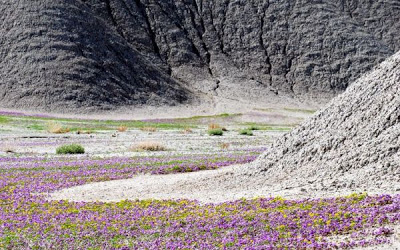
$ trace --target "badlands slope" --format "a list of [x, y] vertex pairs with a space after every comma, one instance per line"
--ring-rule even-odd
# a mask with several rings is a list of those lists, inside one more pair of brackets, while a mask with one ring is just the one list
[[334, 96], [344, 91], [351, 82], [399, 49], [400, 4], [397, 0], [361, 1], [325, 0], [318, 1], [304, 0], [264, 1], [190, 0], [181, 1], [139, 0], [52, 0], [34, 1], [28, 0], [4, 1], [0, 2], [0, 108], [66, 113], [102, 111], [126, 107], [131, 110], [148, 106], [164, 107], [205, 103], [214, 109], [213, 103], [228, 102], [252, 103], [256, 105], [293, 104], [323, 105]]

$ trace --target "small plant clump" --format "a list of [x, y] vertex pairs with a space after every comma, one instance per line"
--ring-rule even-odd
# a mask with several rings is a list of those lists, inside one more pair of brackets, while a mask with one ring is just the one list
[[220, 125], [215, 123], [212, 123], [208, 125], [208, 130], [221, 129], [221, 126]]
[[230, 146], [230, 144], [228, 143], [222, 143], [219, 145], [221, 149], [228, 149]]
[[39, 124], [34, 124], [27, 126], [28, 129], [37, 130], [43, 130], [44, 129], [43, 125]]
[[85, 151], [84, 147], [78, 144], [72, 144], [68, 145], [64, 145], [57, 148], [56, 151], [57, 154], [84, 154], [85, 152]]
[[47, 131], [51, 133], [57, 134], [61, 134], [70, 132], [70, 129], [68, 128], [64, 128], [60, 123], [54, 122], [49, 122], [47, 125]]
[[128, 129], [128, 127], [124, 125], [122, 125], [118, 127], [117, 130], [119, 132], [126, 132]]
[[180, 132], [183, 134], [188, 134], [193, 133], [193, 130], [190, 128], [186, 128]]
[[161, 144], [161, 143], [153, 141], [142, 141], [144, 142], [140, 142], [136, 145], [132, 147], [132, 151], [165, 151], [167, 150], [166, 147]]
[[224, 127], [221, 126], [221, 125], [214, 123], [212, 123], [208, 125], [208, 130], [222, 129], [220, 130], [224, 131], [228, 131], [228, 129]]
[[0, 116], [0, 123], [8, 123], [9, 121], [10, 120], [6, 117], [2, 116]]
[[210, 129], [208, 130], [208, 134], [211, 136], [222, 136], [224, 132], [222, 132], [224, 131], [220, 128], [216, 129]]
[[140, 128], [141, 131], [148, 132], [156, 132], [157, 130], [157, 128], [153, 127], [144, 127]]
[[255, 125], [251, 125], [248, 129], [248, 130], [252, 130], [252, 131], [256, 130], [260, 130], [260, 128], [259, 127]]
[[80, 135], [78, 134], [91, 134], [95, 132], [92, 130], [77, 130], [76, 133], [76, 134]]
[[241, 135], [253, 136], [254, 135], [252, 131], [253, 130], [244, 129], [242, 130], [240, 130], [239, 133]]

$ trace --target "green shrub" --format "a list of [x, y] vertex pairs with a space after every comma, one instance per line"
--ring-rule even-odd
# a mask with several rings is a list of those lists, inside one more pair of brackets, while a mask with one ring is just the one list
[[241, 135], [253, 136], [253, 134], [252, 130], [244, 129], [242, 130], [240, 130], [239, 133]]
[[212, 129], [208, 130], [208, 134], [211, 136], [222, 136], [223, 134], [223, 130], [220, 128], [216, 128], [218, 129]]
[[247, 129], [250, 130], [260, 130], [260, 128], [254, 125], [252, 125]]
[[68, 145], [64, 145], [57, 148], [56, 151], [57, 154], [84, 154], [85, 152], [84, 148], [80, 145], [76, 144], [72, 144]]
[[0, 116], [0, 123], [8, 123], [9, 121], [10, 120], [6, 117], [2, 116]]

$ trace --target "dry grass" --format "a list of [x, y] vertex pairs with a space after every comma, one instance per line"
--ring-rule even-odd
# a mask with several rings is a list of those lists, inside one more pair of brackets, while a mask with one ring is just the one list
[[224, 127], [221, 126], [221, 125], [214, 123], [212, 123], [208, 125], [208, 130], [222, 129], [220, 130], [224, 131], [229, 131]]
[[222, 127], [218, 124], [212, 123], [208, 125], [208, 130], [220, 129]]
[[141, 131], [148, 132], [156, 132], [157, 130], [157, 128], [153, 127], [144, 127], [140, 128]]
[[160, 143], [153, 141], [142, 141], [144, 142], [140, 142], [132, 147], [131, 150], [134, 151], [166, 151], [167, 149], [165, 146]]
[[230, 144], [228, 143], [222, 143], [218, 146], [220, 146], [220, 148], [224, 150], [224, 149], [228, 149], [230, 146]]
[[193, 130], [190, 128], [186, 128], [180, 132], [183, 134], [188, 134], [193, 133]]
[[118, 127], [117, 130], [119, 132], [126, 132], [128, 128], [127, 126], [123, 125], [122, 125]]
[[69, 128], [65, 128], [59, 123], [51, 121], [52, 122], [47, 123], [47, 131], [51, 133], [57, 134], [61, 134], [70, 132], [70, 130]]

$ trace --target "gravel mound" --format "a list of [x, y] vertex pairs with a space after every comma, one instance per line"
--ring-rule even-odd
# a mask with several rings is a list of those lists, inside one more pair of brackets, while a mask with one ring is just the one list
[[383, 193], [400, 193], [400, 187], [400, 52], [399, 52], [358, 80], [343, 94], [334, 99], [328, 106], [296, 129], [277, 140], [271, 148], [254, 162], [247, 166], [233, 166], [217, 170], [185, 174], [157, 176], [139, 176], [133, 179], [90, 184], [59, 191], [51, 195], [49, 199], [66, 199], [80, 201], [111, 201], [129, 199], [177, 199], [181, 198], [194, 199], [204, 202], [216, 202], [261, 196], [284, 196], [288, 198], [319, 197], [342, 195], [354, 192]]
[[280, 184], [284, 189], [293, 185], [311, 185], [319, 190], [335, 190], [341, 188], [353, 189], [358, 188], [378, 188], [399, 189], [400, 175], [400, 51], [373, 70], [359, 79], [343, 94], [336, 98], [324, 109], [300, 126], [276, 141], [270, 150], [260, 156], [253, 166], [245, 171], [250, 179], [281, 178], [284, 180]]

